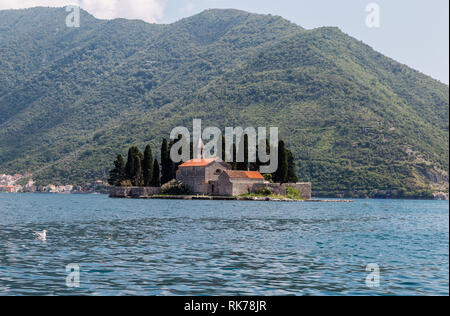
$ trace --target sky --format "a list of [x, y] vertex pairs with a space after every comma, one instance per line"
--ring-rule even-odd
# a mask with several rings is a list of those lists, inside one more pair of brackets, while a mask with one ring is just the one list
[[[346, 33], [364, 42], [383, 54], [448, 84], [449, 80], [449, 0], [347, 0], [341, 1], [329, 0], [170, 0], [0, 0], [0, 9], [14, 9], [38, 6], [47, 6], [58, 7], [70, 4], [77, 4], [95, 16], [104, 19], [118, 18], [141, 19], [151, 23], [170, 23], [211, 8], [234, 8], [256, 13], [279, 15], [307, 29], [323, 26], [336, 26]], [[366, 12], [367, 4], [375, 3], [379, 10], [377, 27], [368, 27], [366, 21], [368, 16], [374, 17], [375, 11]]]

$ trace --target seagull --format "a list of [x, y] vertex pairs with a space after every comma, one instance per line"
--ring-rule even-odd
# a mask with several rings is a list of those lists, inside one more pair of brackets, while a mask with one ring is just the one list
[[46, 233], [48, 232], [47, 230], [43, 230], [43, 232], [41, 233], [37, 232], [33, 233], [37, 236], [37, 239], [46, 240]]

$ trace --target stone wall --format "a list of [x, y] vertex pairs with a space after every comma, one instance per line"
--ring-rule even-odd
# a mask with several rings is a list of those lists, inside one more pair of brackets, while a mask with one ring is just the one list
[[177, 181], [184, 183], [189, 189], [192, 194], [202, 194], [208, 189], [205, 182], [205, 167], [183, 167], [178, 170], [176, 176]]
[[217, 181], [211, 181], [211, 190], [213, 195], [222, 196], [232, 196], [232, 184], [227, 177], [226, 177], [225, 174], [221, 175]]
[[152, 195], [156, 195], [161, 194], [161, 188], [159, 187], [111, 187], [110, 190], [110, 194], [109, 196], [113, 198], [142, 198], [151, 197]]
[[205, 182], [212, 181], [218, 181], [219, 178], [224, 171], [230, 169], [230, 166], [223, 162], [219, 162], [217, 161], [205, 168]]
[[311, 198], [312, 184], [309, 182], [305, 183], [287, 183], [282, 185], [285, 187], [292, 187], [298, 190], [299, 191], [302, 198], [302, 199], [306, 200], [310, 200]]
[[283, 184], [275, 183], [255, 183], [252, 187], [252, 193], [256, 193], [259, 189], [266, 187], [266, 188], [270, 188], [274, 194], [286, 196], [286, 188], [289, 187], [296, 188], [294, 189], [298, 190], [303, 200], [310, 200], [311, 198], [311, 190], [312, 188], [311, 183], [287, 183]]
[[[311, 200], [311, 183], [289, 183], [285, 184], [267, 183], [255, 183], [246, 179], [238, 180], [233, 180], [233, 183], [220, 178], [218, 181], [211, 181], [215, 186], [214, 195], [230, 195], [239, 196], [237, 195], [248, 193], [249, 187], [254, 194], [259, 189], [263, 187], [271, 188], [274, 194], [282, 195], [286, 195], [286, 187], [293, 187], [299, 191], [303, 200]], [[161, 194], [161, 188], [157, 187], [110, 187], [110, 197], [115, 198], [145, 198]]]
[[285, 196], [286, 195], [286, 191], [285, 187], [278, 183], [254, 183], [252, 189], [252, 193], [257, 193], [258, 190], [262, 188], [270, 188], [273, 193], [273, 194]]
[[211, 193], [210, 188], [209, 181], [217, 181], [219, 177], [223, 172], [224, 170], [228, 170], [229, 166], [224, 163], [220, 162], [215, 162], [207, 166], [198, 166], [186, 167], [180, 168], [177, 172], [176, 176], [177, 180], [183, 183], [188, 186], [192, 194], [207, 194]]
[[250, 193], [253, 185], [254, 185], [255, 181], [254, 179], [231, 179], [232, 187], [232, 195], [234, 196], [238, 196], [242, 194], [246, 194]]

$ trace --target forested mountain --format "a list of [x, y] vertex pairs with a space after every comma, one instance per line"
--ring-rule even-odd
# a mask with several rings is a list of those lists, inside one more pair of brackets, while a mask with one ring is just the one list
[[121, 19], [100, 21], [82, 10], [80, 29], [65, 26], [66, 14], [65, 9], [33, 8], [34, 9], [0, 11], [0, 173], [32, 172], [41, 183], [81, 183], [99, 178], [107, 179], [112, 160], [119, 153], [125, 154], [129, 146], [150, 143], [157, 153], [162, 136], [168, 138], [172, 127], [183, 125], [189, 128], [194, 117], [203, 119], [204, 126], [279, 126], [281, 135], [295, 155], [301, 181], [312, 181], [315, 194], [328, 195], [340, 194], [366, 196], [429, 196], [431, 190], [448, 190], [449, 122], [449, 87], [378, 53], [368, 46], [335, 28], [327, 27], [307, 30], [276, 16], [253, 14], [235, 10], [209, 10], [169, 25], [160, 25]]

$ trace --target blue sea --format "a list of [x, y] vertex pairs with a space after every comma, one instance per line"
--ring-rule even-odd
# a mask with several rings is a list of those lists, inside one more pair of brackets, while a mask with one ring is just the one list
[[[148, 200], [130, 200], [112, 199], [102, 195], [0, 194], [0, 295], [449, 295], [449, 203], [445, 201], [386, 200], [357, 200], [353, 203], [298, 203], [276, 202]], [[35, 239], [33, 232], [48, 230], [47, 240]]]

